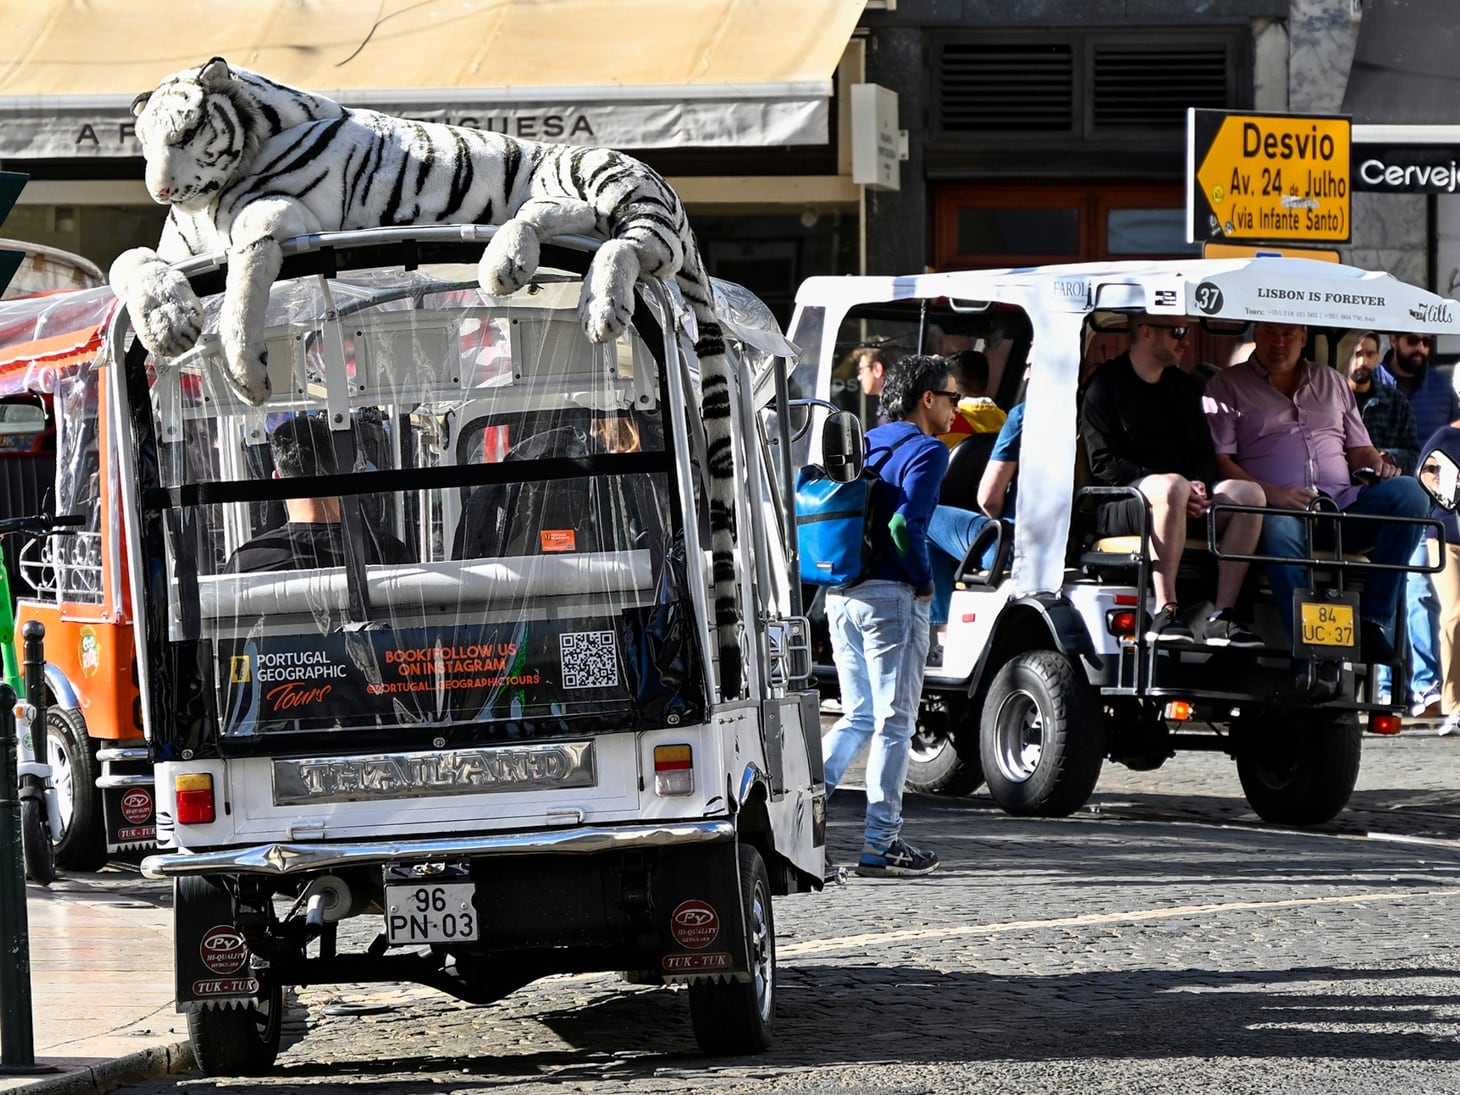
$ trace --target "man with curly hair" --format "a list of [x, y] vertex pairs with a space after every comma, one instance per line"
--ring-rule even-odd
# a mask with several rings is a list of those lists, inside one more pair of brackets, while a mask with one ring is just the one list
[[960, 397], [944, 358], [913, 354], [891, 365], [884, 378], [880, 404], [889, 421], [867, 433], [867, 462], [879, 467], [873, 534], [879, 557], [863, 581], [827, 589], [826, 605], [844, 715], [822, 740], [827, 788], [833, 791], [854, 759], [867, 747], [865, 843], [855, 872], [865, 876], [913, 876], [931, 873], [940, 864], [936, 854], [909, 846], [902, 838], [902, 796], [930, 639], [930, 609], [934, 588], [927, 529], [948, 463], [948, 449], [937, 438], [949, 430]]

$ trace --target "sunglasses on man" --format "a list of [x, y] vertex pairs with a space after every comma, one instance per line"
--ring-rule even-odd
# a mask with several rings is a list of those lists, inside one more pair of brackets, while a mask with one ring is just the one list
[[1143, 325], [1156, 329], [1169, 331], [1173, 339], [1179, 341], [1185, 338], [1190, 328], [1185, 325], [1171, 325], [1148, 323]]

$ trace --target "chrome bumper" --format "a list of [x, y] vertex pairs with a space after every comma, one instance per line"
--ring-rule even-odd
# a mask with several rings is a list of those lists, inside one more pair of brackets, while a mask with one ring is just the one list
[[689, 845], [734, 840], [736, 830], [732, 821], [723, 820], [614, 827], [581, 827], [557, 831], [395, 841], [290, 843], [257, 845], [213, 852], [159, 854], [146, 857], [141, 864], [142, 874], [152, 879], [223, 873], [245, 873], [283, 876], [353, 866], [431, 861], [487, 855], [515, 855], [544, 853], [587, 854], [626, 849]]

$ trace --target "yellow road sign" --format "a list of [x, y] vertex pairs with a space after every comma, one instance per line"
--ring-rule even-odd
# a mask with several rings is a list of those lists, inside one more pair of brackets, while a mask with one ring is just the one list
[[1330, 249], [1256, 244], [1227, 244], [1207, 241], [1203, 246], [1202, 257], [1207, 259], [1273, 257], [1295, 257], [1337, 263], [1342, 261], [1338, 251]]
[[1188, 231], [1192, 242], [1211, 239], [1235, 241], [1347, 242], [1351, 233], [1350, 180], [1350, 122], [1344, 117], [1304, 115], [1236, 114], [1217, 111], [1192, 110], [1188, 111]]

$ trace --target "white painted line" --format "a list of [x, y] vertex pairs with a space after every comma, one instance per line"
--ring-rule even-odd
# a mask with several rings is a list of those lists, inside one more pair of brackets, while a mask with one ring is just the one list
[[849, 950], [865, 951], [872, 945], [945, 940], [954, 937], [1065, 927], [1075, 927], [1137, 922], [1256, 910], [1359, 904], [1372, 901], [1392, 902], [1397, 898], [1407, 900], [1442, 896], [1452, 898], [1460, 895], [1460, 887], [1434, 890], [1390, 891], [1360, 894], [1177, 906], [1053, 918], [872, 933], [777, 946], [779, 956], [811, 955]]

